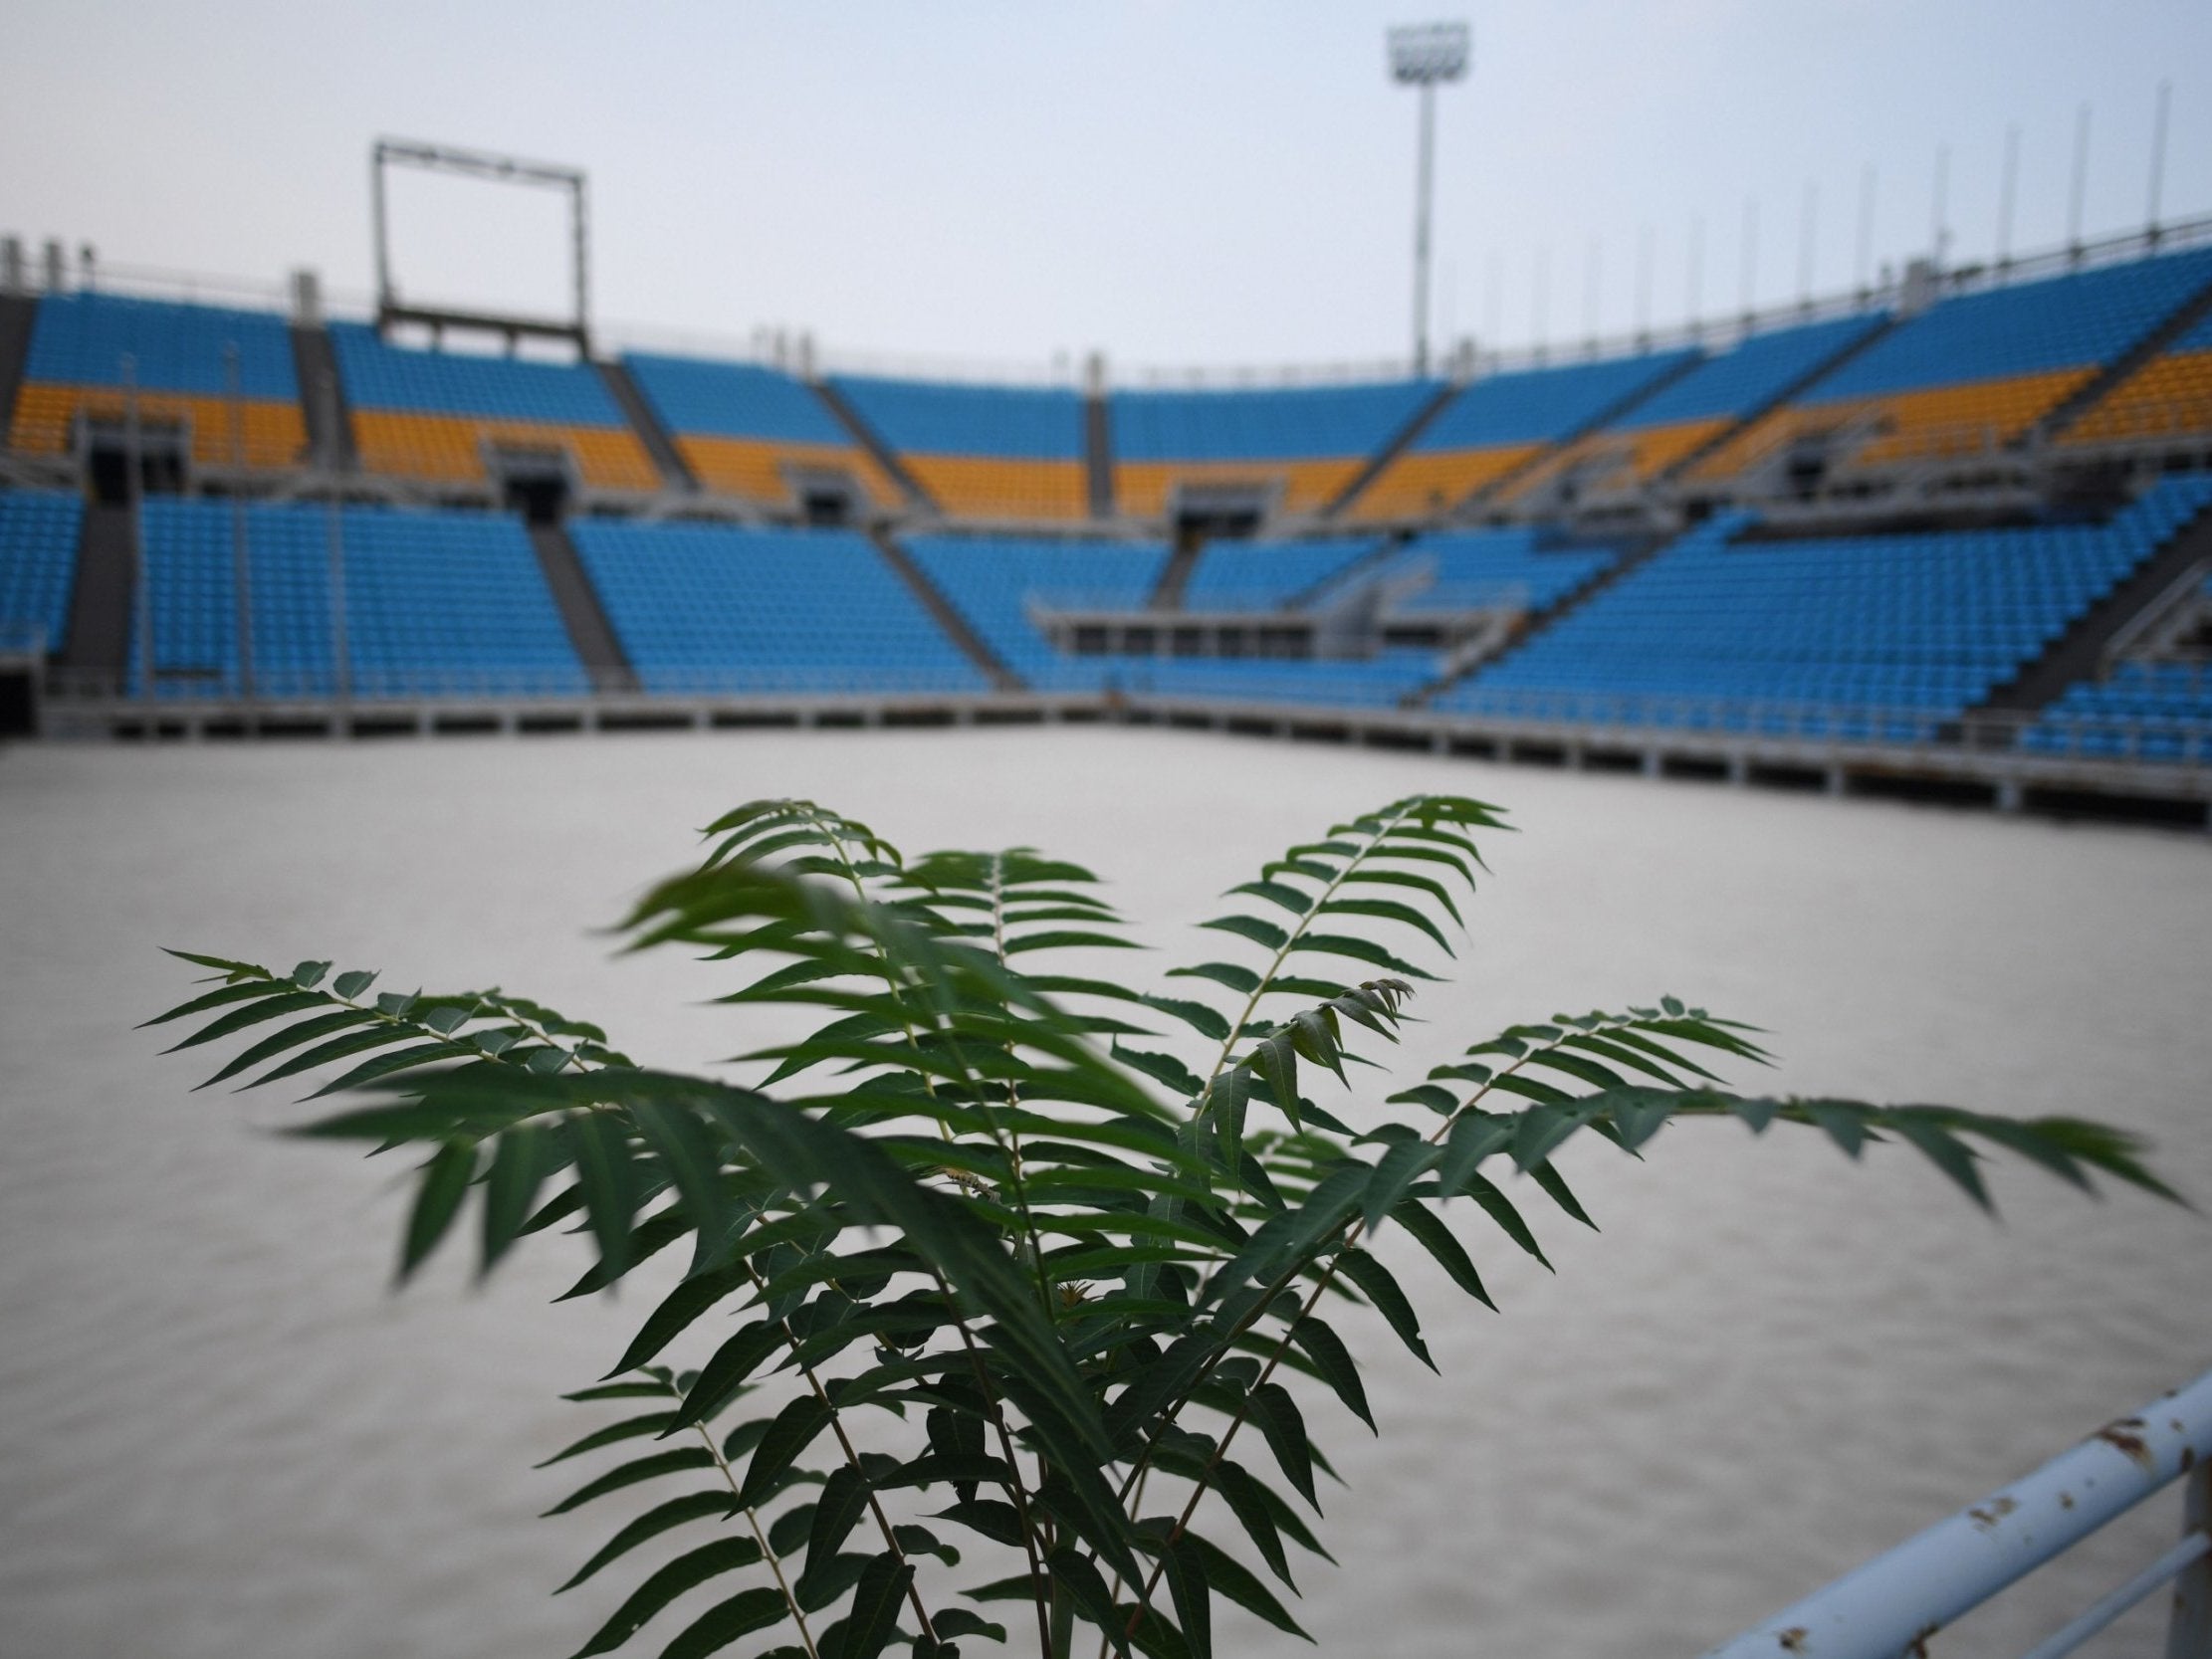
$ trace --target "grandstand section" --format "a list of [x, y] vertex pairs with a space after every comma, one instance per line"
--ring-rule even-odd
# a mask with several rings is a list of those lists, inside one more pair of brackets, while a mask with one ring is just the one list
[[2212, 434], [2212, 310], [2207, 311], [2163, 351], [2138, 367], [2067, 428], [2060, 441], [2071, 446]]
[[1557, 366], [1493, 373], [1467, 384], [1345, 508], [1346, 517], [1362, 521], [1415, 518], [1440, 514], [1508, 480], [1553, 446], [1568, 443], [1628, 410], [1697, 359], [1687, 348]]
[[1420, 586], [1411, 587], [1395, 599], [1394, 610], [1407, 613], [1507, 609], [1522, 612], [1547, 612], [1613, 566], [1619, 555], [1610, 548], [1582, 546], [1546, 548], [1544, 533], [1527, 525], [1484, 530], [1429, 533], [1405, 544], [1398, 562], [1425, 577]]
[[141, 528], [146, 594], [137, 614], [151, 620], [150, 646], [132, 634], [127, 691], [142, 696], [148, 666], [155, 699], [231, 698], [391, 700], [467, 696], [577, 696], [589, 689], [519, 520], [505, 515], [362, 507], [340, 509], [334, 529], [343, 569], [343, 607], [332, 603], [333, 526], [327, 507], [269, 504], [244, 507], [246, 593], [240, 593], [234, 506], [216, 501], [154, 498], [144, 504]]
[[1381, 551], [1386, 543], [1374, 537], [1339, 538], [1312, 540], [1225, 541], [1207, 546], [1191, 572], [1184, 591], [1183, 608], [1190, 611], [1266, 610], [1293, 606]]
[[1694, 476], [1707, 481], [1741, 480], [1809, 442], [1827, 446], [1827, 465], [1864, 468], [1924, 458], [1992, 453], [2014, 443], [2212, 284], [2212, 249], [2198, 249], [1941, 298], [1699, 462]]
[[1116, 656], [1097, 659], [1102, 685], [1110, 695], [1240, 705], [1287, 705], [1318, 709], [1394, 709], [1406, 705], [1424, 686], [1437, 678], [1440, 664], [1436, 652], [1396, 648], [1365, 659], [1181, 658], [1172, 656]]
[[439, 483], [488, 483], [494, 458], [504, 451], [573, 467], [578, 483], [594, 490], [648, 492], [660, 487], [658, 470], [591, 363], [559, 363], [411, 348], [388, 343], [366, 324], [333, 321], [330, 326], [361, 465], [368, 471]]
[[1060, 654], [1039, 624], [1040, 614], [1052, 610], [1135, 611], [1145, 606], [1167, 560], [1167, 548], [1158, 542], [1125, 542], [1001, 536], [916, 535], [905, 540], [906, 549], [924, 575], [996, 656], [1031, 689], [1054, 691], [1098, 691], [1108, 675], [1101, 659]]
[[[2022, 746], [2038, 753], [2175, 763], [2212, 764], [2212, 665], [2197, 663], [2122, 663], [2107, 679], [2077, 684], [2022, 735]], [[2208, 584], [2207, 599], [2212, 602], [2212, 584]]]
[[947, 517], [998, 521], [1065, 520], [1087, 517], [1089, 509], [1083, 400], [1073, 389], [950, 383], [837, 374], [825, 384], [858, 421], [895, 456], [936, 509]]
[[34, 647], [48, 656], [60, 653], [67, 636], [84, 509], [81, 497], [65, 492], [23, 490], [0, 493], [0, 646], [14, 651]]
[[1550, 454], [1513, 487], [1511, 499], [1521, 505], [1539, 503], [1566, 510], [1595, 496], [1627, 494], [1672, 474], [1739, 425], [1764, 412], [1880, 331], [1886, 319], [1879, 313], [1852, 315], [1754, 333], [1726, 350], [1707, 357], [1615, 420]]
[[1500, 714], [1571, 712], [1568, 718], [1921, 741], [1978, 705], [2061, 638], [2070, 625], [2212, 502], [2212, 477], [2163, 482], [2103, 522], [1870, 535], [1757, 539], [1747, 515], [1722, 515], [1695, 529], [1517, 650], [1436, 699], [1439, 709]]
[[569, 526], [572, 541], [640, 685], [651, 694], [796, 693], [821, 696], [988, 691], [989, 681], [932, 620], [926, 609], [866, 538], [855, 532], [578, 519]]
[[703, 488], [793, 513], [803, 513], [808, 489], [829, 477], [850, 482], [873, 507], [887, 509], [901, 505], [902, 492], [803, 382], [781, 370], [754, 364], [631, 352], [622, 357], [623, 366], [676, 446], [687, 468]]
[[1372, 458], [1392, 445], [1445, 390], [1439, 381], [1407, 380], [1350, 385], [1207, 390], [1117, 390], [1108, 397], [1114, 504], [1122, 515], [1145, 519], [1161, 518], [1187, 487], [1236, 485], [1262, 492], [1276, 514], [1308, 516], [1334, 505], [1357, 480]]
[[48, 295], [40, 299], [9, 428], [8, 445], [25, 454], [58, 455], [76, 451], [85, 422], [122, 423], [133, 403], [142, 429], [176, 429], [199, 465], [283, 468], [300, 464], [306, 451], [306, 434], [291, 335], [284, 317], [273, 313], [87, 293]]

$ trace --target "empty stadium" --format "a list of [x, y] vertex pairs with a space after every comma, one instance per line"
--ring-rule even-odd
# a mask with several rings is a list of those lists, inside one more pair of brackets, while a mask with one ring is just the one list
[[[1416, 1071], [1506, 1023], [1674, 993], [1756, 1026], [1778, 1060], [1730, 1086], [2108, 1121], [2147, 1138], [2152, 1169], [2202, 1205], [2212, 804], [2212, 223], [2202, 19], [2176, 6], [2088, 22], [2052, 5], [1767, 9], [1716, 0], [1476, 12], [1467, 84], [1438, 89], [1437, 261], [1404, 349], [1413, 99], [1387, 79], [1386, 13], [1330, 0], [1134, 1], [1046, 18], [956, 9], [640, 6], [618, 25], [553, 9], [111, 11], [33, 0], [1, 29], [0, 388], [0, 1654], [507, 1659], [573, 1649], [678, 1543], [552, 1596], [638, 1495], [540, 1521], [582, 1464], [532, 1467], [623, 1406], [553, 1398], [601, 1375], [682, 1263], [664, 1251], [617, 1295], [573, 1295], [584, 1241], [552, 1227], [481, 1280], [456, 1239], [395, 1291], [409, 1153], [353, 1161], [280, 1133], [319, 1108], [178, 1078], [167, 945], [383, 967], [377, 988], [492, 983], [595, 1020], [643, 1064], [749, 1078], [750, 1012], [710, 1001], [728, 964], [622, 953], [608, 927], [735, 802], [795, 795], [855, 814], [906, 847], [1033, 846], [1099, 872], [1142, 946], [1098, 970], [1144, 976], [1193, 939], [1216, 895], [1354, 811], [1420, 789], [1497, 801], [1509, 819], [1401, 1050]], [[1379, 1436], [1312, 1390], [1328, 1547], [1280, 1595], [1328, 1654], [1693, 1655], [1795, 1603], [2206, 1366], [2201, 1214], [2115, 1191], [2095, 1204], [2008, 1155], [1982, 1163], [1996, 1223], [1893, 1141], [1854, 1156], [1719, 1123], [1558, 1158], [1603, 1234], [1525, 1203], [1544, 1253], [1469, 1240], [1502, 1315], [1446, 1316], [1441, 1272], [1403, 1251], [1441, 1375], [1361, 1330]], [[2176, 1545], [2169, 1488], [1925, 1642], [1935, 1659], [2018, 1659]], [[461, 206], [409, 242], [409, 170], [428, 167], [499, 203], [536, 168], [548, 235], [503, 267], [508, 221]], [[1212, 1651], [1225, 1659], [1318, 1651], [1217, 1596]], [[2154, 1592], [2079, 1651], [2105, 1659], [2166, 1653], [2167, 1596]], [[728, 1590], [700, 1583], [637, 1633], [648, 1653]]]
[[1919, 262], [1894, 283], [1684, 331], [1516, 356], [1459, 355], [1447, 376], [1343, 381], [1293, 366], [1270, 384], [1117, 387], [1102, 357], [1074, 385], [997, 384], [814, 371], [804, 364], [626, 351], [559, 362], [401, 343], [370, 321], [325, 315], [310, 278], [289, 312], [230, 309], [75, 285], [67, 263], [10, 242], [0, 309], [0, 401], [7, 437], [0, 572], [17, 726], [63, 735], [178, 737], [1041, 720], [1193, 723], [1532, 760], [2202, 822], [2212, 703], [2205, 683], [2212, 435], [2198, 387], [2212, 354], [2212, 223], [2192, 223], [1946, 273]]

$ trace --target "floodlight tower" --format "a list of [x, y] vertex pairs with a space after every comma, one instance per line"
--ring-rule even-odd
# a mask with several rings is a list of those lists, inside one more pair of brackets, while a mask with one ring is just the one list
[[1418, 165], [1414, 289], [1414, 366], [1416, 374], [1427, 374], [1429, 358], [1429, 279], [1433, 182], [1434, 103], [1436, 87], [1464, 79], [1470, 56], [1470, 31], [1465, 23], [1435, 23], [1388, 30], [1389, 69], [1394, 82], [1419, 88], [1421, 100]]

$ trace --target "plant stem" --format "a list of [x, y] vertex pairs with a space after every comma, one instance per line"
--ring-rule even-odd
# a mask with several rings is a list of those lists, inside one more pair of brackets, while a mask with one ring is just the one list
[[[783, 1573], [779, 1559], [771, 1546], [754, 1510], [745, 1506], [743, 1512], [799, 1632], [803, 1646], [810, 1659], [818, 1659], [817, 1650], [802, 1610]], [[710, 1430], [703, 1424], [695, 1424], [713, 1459], [736, 1495], [740, 1492], [740, 1484]]]

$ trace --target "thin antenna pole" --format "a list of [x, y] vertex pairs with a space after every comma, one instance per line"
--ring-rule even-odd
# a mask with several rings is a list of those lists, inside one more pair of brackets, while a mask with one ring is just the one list
[[377, 307], [381, 312], [393, 300], [387, 239], [387, 223], [384, 172], [384, 146], [379, 140], [372, 148], [371, 168], [372, 176], [372, 228], [377, 286]]
[[1756, 197], [1746, 198], [1741, 253], [1741, 311], [1746, 319], [1752, 315], [1755, 296], [1758, 238], [1758, 203]]
[[1686, 310], [1692, 332], [1701, 330], [1701, 302], [1703, 235], [1704, 227], [1701, 215], [1693, 215], [1690, 222], [1687, 251], [1686, 288]]
[[1800, 309], [1807, 311], [1811, 311], [1816, 247], [1818, 204], [1818, 184], [1808, 180], [1802, 200], [1798, 282]]
[[137, 646], [135, 654], [140, 698], [148, 707], [143, 737], [154, 738], [150, 710], [154, 695], [154, 653], [150, 584], [145, 552], [140, 499], [142, 462], [135, 355], [124, 353], [119, 363], [124, 392], [124, 452], [125, 470], [124, 503], [130, 533], [133, 579], [133, 608]]
[[[231, 489], [231, 525], [234, 592], [234, 615], [241, 694], [250, 701], [256, 695], [252, 621], [253, 611], [248, 530], [244, 492], [239, 478], [234, 477]], [[245, 462], [243, 429], [244, 425], [239, 346], [228, 341], [223, 350], [228, 408], [230, 457], [234, 473], [242, 473]]]
[[1647, 224], [1640, 227], [1635, 303], [1635, 326], [1639, 344], [1648, 342], [1650, 333], [1650, 316], [1654, 260], [1656, 251], [1656, 238], [1654, 228]]
[[2000, 271], [2008, 271], [2011, 265], [2011, 245], [2016, 194], [2019, 152], [2019, 126], [2015, 123], [2008, 125], [2006, 132], [1996, 248], [1996, 261]]
[[1503, 303], [1503, 256], [1500, 250], [1493, 247], [1489, 252], [1486, 263], [1484, 313], [1484, 325], [1489, 347], [1495, 351], [1502, 326]]
[[2160, 211], [2170, 104], [2171, 82], [2162, 80], [2159, 84], [2155, 110], [2146, 220], [2146, 239], [2154, 247], [2160, 239]]
[[588, 221], [585, 179], [580, 171], [572, 179], [572, 229], [574, 273], [575, 323], [579, 353], [587, 358], [590, 351], [587, 262]]
[[2082, 256], [2082, 232], [2091, 131], [2091, 105], [2085, 102], [2078, 110], [2074, 164], [2070, 195], [2068, 243], [2071, 256], [2077, 264]]
[[[334, 474], [327, 480], [327, 549], [332, 647], [333, 689], [338, 706], [332, 735], [342, 735], [346, 710], [351, 693], [344, 541], [339, 491]], [[334, 430], [336, 395], [334, 378], [326, 372], [320, 388], [331, 430]]]
[[1588, 242], [1585, 271], [1584, 317], [1586, 342], [1594, 354], [1599, 330], [1601, 275], [1601, 245], [1599, 237], [1593, 236]]
[[1930, 248], [1932, 261], [1938, 270], [1942, 269], [1948, 237], [1946, 218], [1950, 145], [1941, 142], [1937, 147], [1931, 204]]
[[1549, 245], [1540, 244], [1536, 254], [1533, 300], [1533, 320], [1534, 342], [1540, 356], [1548, 346]]
[[1858, 292], [1863, 299], [1871, 293], [1878, 173], [1874, 163], [1868, 162], [1863, 169], [1860, 198], [1858, 240], [1856, 259]]

